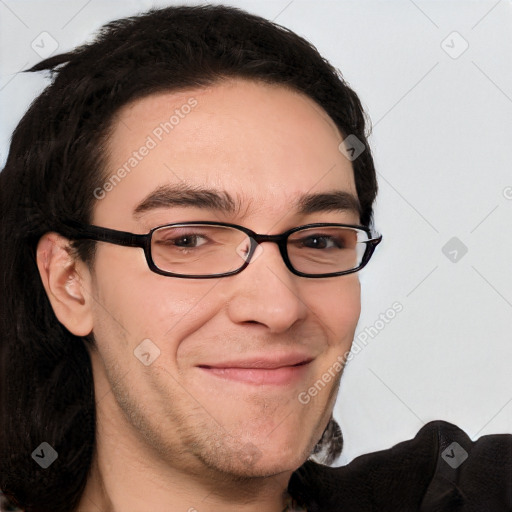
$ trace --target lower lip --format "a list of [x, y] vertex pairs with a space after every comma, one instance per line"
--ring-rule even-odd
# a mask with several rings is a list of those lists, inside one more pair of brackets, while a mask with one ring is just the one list
[[252, 368], [248, 369], [242, 368], [214, 368], [200, 367], [203, 371], [207, 372], [211, 375], [224, 379], [258, 385], [284, 385], [296, 382], [303, 378], [307, 370], [307, 364], [297, 366], [285, 367], [272, 369], [260, 368]]

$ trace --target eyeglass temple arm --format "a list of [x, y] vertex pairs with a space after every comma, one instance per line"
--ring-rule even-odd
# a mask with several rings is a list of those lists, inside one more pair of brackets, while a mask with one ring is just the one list
[[[145, 247], [150, 239], [150, 234], [145, 234], [141, 235], [112, 229], [89, 225], [82, 224], [74, 221], [69, 221], [64, 224], [72, 230], [70, 237], [74, 239], [85, 239], [118, 244], [123, 246], [140, 247]], [[66, 237], [67, 233], [61, 233]]]

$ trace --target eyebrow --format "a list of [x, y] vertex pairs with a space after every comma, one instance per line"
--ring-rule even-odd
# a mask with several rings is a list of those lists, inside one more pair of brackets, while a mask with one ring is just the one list
[[[242, 208], [242, 201], [239, 197], [234, 198], [227, 191], [183, 184], [177, 185], [164, 185], [159, 187], [145, 197], [134, 209], [134, 216], [137, 217], [147, 212], [155, 209], [177, 207], [182, 206], [213, 210], [231, 214], [239, 212]], [[356, 213], [359, 217], [361, 213], [361, 208], [358, 198], [351, 193], [341, 190], [334, 190], [325, 192], [304, 194], [297, 199], [294, 206], [297, 213], [305, 215], [314, 213], [334, 211], [349, 212]]]

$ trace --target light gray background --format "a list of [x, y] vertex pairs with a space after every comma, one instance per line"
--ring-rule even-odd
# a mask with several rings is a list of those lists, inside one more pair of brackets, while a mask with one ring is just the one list
[[[420, 426], [436, 418], [459, 424], [473, 439], [489, 433], [512, 432], [512, 335], [512, 3], [508, 1], [354, 1], [260, 0], [227, 2], [280, 23], [310, 40], [341, 72], [359, 94], [373, 121], [372, 145], [378, 170], [380, 193], [376, 209], [376, 226], [385, 236], [371, 264], [360, 275], [363, 291], [363, 309], [356, 335], [373, 333], [347, 366], [335, 412], [345, 436], [345, 450], [338, 464], [345, 464], [359, 454], [382, 449], [415, 435]], [[58, 44], [55, 53], [63, 52], [88, 39], [103, 22], [172, 2], [104, 0], [40, 1], [0, 0], [0, 99], [2, 118], [0, 129], [0, 162], [5, 162], [10, 134], [31, 101], [47, 82], [37, 75], [17, 73], [39, 61]], [[396, 302], [404, 308], [388, 324], [378, 320]], [[458, 238], [455, 246], [443, 248], [453, 236]]]

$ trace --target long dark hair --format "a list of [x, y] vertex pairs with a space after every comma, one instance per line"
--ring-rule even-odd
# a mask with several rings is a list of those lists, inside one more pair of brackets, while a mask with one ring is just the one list
[[[93, 192], [105, 180], [105, 145], [115, 113], [128, 102], [160, 91], [173, 91], [214, 84], [228, 77], [240, 77], [285, 86], [308, 95], [327, 112], [345, 136], [355, 135], [367, 148], [353, 163], [356, 188], [361, 207], [361, 224], [371, 226], [377, 186], [373, 160], [368, 146], [364, 111], [357, 96], [345, 82], [339, 72], [324, 59], [310, 43], [287, 29], [236, 8], [221, 6], [176, 6], [112, 22], [103, 27], [95, 40], [70, 52], [48, 58], [28, 71], [48, 71], [52, 82], [32, 104], [14, 132], [6, 166], [0, 174], [1, 221], [0, 230], [0, 362], [0, 436], [0, 488], [16, 504], [29, 512], [63, 512], [75, 509], [84, 490], [95, 445], [95, 407], [92, 369], [87, 347], [95, 339], [75, 337], [57, 321], [42, 285], [35, 261], [35, 247], [41, 236], [48, 231], [61, 231], [63, 219], [90, 222], [95, 200]], [[320, 442], [332, 458], [339, 454], [341, 435], [332, 421]], [[58, 460], [45, 470], [36, 463], [33, 453], [45, 441], [58, 453]], [[94, 255], [94, 243], [82, 242], [76, 246], [79, 256], [91, 265]]]

